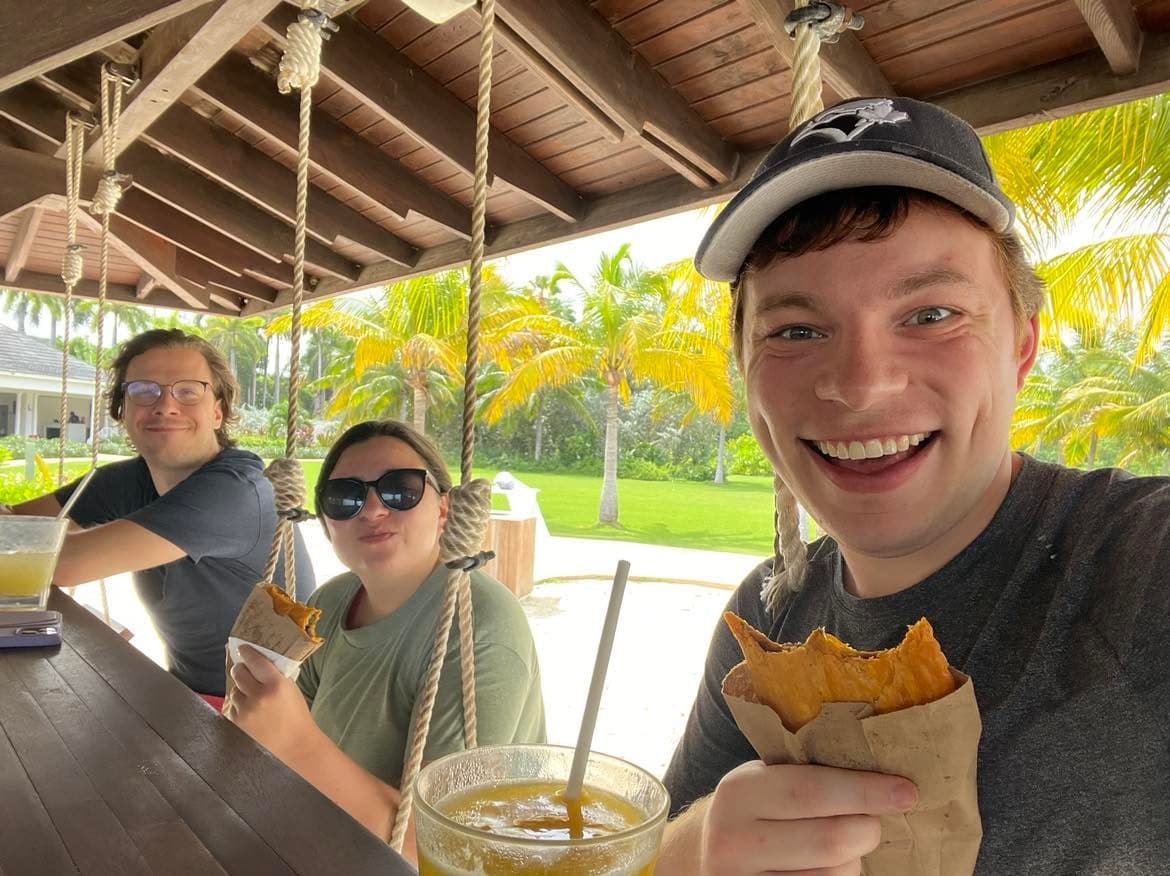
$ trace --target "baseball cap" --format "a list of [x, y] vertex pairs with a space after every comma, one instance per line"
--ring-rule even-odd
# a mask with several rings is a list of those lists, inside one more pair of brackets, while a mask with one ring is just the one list
[[965, 121], [939, 106], [905, 97], [854, 98], [824, 110], [800, 126], [769, 151], [746, 184], [715, 219], [700, 244], [694, 261], [698, 271], [710, 280], [733, 281], [760, 235], [776, 218], [809, 198], [828, 192], [870, 186], [896, 186], [924, 191], [945, 199], [979, 218], [998, 233], [1011, 229], [1015, 205], [999, 187], [978, 135]]

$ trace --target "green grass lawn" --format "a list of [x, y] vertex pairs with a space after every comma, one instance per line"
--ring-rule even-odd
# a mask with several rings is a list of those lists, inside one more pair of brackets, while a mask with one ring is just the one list
[[[618, 489], [620, 528], [596, 525], [601, 486], [601, 476], [535, 472], [512, 471], [524, 483], [540, 490], [538, 500], [550, 532], [554, 535], [611, 539], [673, 546], [771, 555], [773, 499], [771, 477], [735, 477], [723, 486], [705, 482], [619, 480]], [[320, 470], [320, 460], [302, 460], [310, 493]], [[503, 509], [508, 506], [504, 495], [494, 494], [493, 507]], [[497, 469], [475, 469], [476, 477], [493, 478]], [[451, 471], [453, 481], [458, 482], [458, 470]]]
[[[620, 527], [598, 526], [597, 519], [601, 485], [601, 476], [513, 471], [520, 480], [540, 490], [538, 499], [550, 532], [555, 535], [622, 540], [663, 545], [770, 555], [772, 547], [771, 533], [773, 506], [771, 477], [735, 477], [722, 486], [707, 482], [618, 480]], [[302, 460], [309, 492], [309, 508], [313, 511], [312, 490], [321, 467], [321, 460]], [[69, 460], [65, 467], [70, 480], [88, 471], [88, 460]], [[493, 507], [506, 510], [508, 502], [502, 494], [494, 494]], [[476, 477], [493, 478], [497, 469], [475, 469]], [[56, 460], [49, 461], [55, 478]], [[452, 479], [458, 482], [458, 470], [452, 472]]]

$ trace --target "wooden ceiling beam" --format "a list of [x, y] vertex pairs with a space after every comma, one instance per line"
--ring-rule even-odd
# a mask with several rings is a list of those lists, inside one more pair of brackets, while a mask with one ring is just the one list
[[1095, 51], [929, 98], [933, 102], [948, 109], [968, 121], [982, 134], [989, 134], [1160, 94], [1170, 90], [1170, 33], [1146, 34], [1141, 67], [1137, 73], [1124, 76], [1114, 73], [1105, 58]]
[[[291, 223], [295, 221], [295, 174], [220, 127], [203, 118], [185, 105], [176, 104], [142, 135], [142, 140], [174, 155], [223, 185]], [[417, 257], [417, 250], [405, 241], [311, 185], [309, 195], [308, 227], [310, 231], [329, 246], [341, 235], [399, 264], [410, 265]], [[76, 65], [48, 73], [41, 82], [68, 102], [80, 108], [97, 98], [91, 75]], [[45, 115], [44, 101], [38, 94], [21, 101], [28, 116]], [[16, 90], [37, 88], [31, 83]]]
[[[188, 211], [194, 197], [203, 198], [198, 207], [200, 219], [211, 213], [238, 227], [241, 218], [222, 204], [225, 197], [254, 212], [253, 219], [278, 225], [291, 237], [292, 231], [271, 216], [221, 191], [210, 181], [141, 145], [130, 152], [129, 169], [144, 171], [145, 177], [137, 182], [138, 189], [125, 192], [119, 203], [118, 213], [136, 224], [220, 265], [225, 270], [240, 274], [250, 270], [281, 285], [292, 286], [292, 266], [270, 255], [284, 250], [279, 245], [261, 255], [189, 214], [145, 193], [143, 187], [160, 188], [165, 194], [180, 186], [178, 197]], [[26, 153], [34, 158], [19, 156], [19, 183], [0, 191], [0, 210], [10, 203], [14, 212], [21, 197], [28, 197], [26, 204], [46, 194], [64, 195], [64, 161], [18, 148], [13, 153]], [[0, 95], [0, 115], [37, 134], [50, 150], [60, 142], [64, 132], [64, 115], [35, 99], [34, 86], [26, 85]], [[83, 199], [88, 200], [95, 186], [97, 173], [83, 173]], [[344, 260], [345, 270], [340, 276], [356, 277], [358, 267]], [[180, 190], [184, 178], [196, 184], [185, 191]], [[260, 247], [254, 232], [241, 229]], [[319, 247], [332, 257], [337, 255], [315, 243], [310, 252]], [[307, 277], [307, 284], [315, 283], [317, 278]], [[0, 170], [4, 163], [0, 152]], [[30, 196], [44, 188], [40, 195]], [[270, 226], [269, 232], [280, 231]], [[167, 281], [157, 273], [156, 278]]]
[[[118, 126], [118, 153], [127, 148], [192, 85], [242, 38], [281, 0], [222, 0], [195, 9], [162, 23], [151, 31], [139, 53], [139, 80], [123, 107]], [[100, 132], [94, 131], [94, 140], [86, 152], [86, 161], [99, 162], [103, 156]]]
[[[176, 105], [143, 134], [143, 139], [168, 151], [231, 190], [290, 222], [295, 221], [295, 173], [259, 152], [237, 137], [204, 119], [186, 106]], [[372, 250], [387, 259], [408, 266], [418, 257], [413, 246], [316, 187], [310, 186], [308, 204], [308, 228], [317, 238], [330, 245], [336, 244], [341, 237]]]
[[292, 267], [283, 262], [274, 263], [266, 259], [259, 259], [252, 250], [139, 189], [131, 189], [123, 194], [118, 207], [118, 213], [134, 223], [182, 248], [213, 262], [228, 271], [239, 274], [250, 271], [286, 286], [292, 285]]
[[[475, 112], [414, 63], [354, 17], [346, 16], [339, 23], [339, 29], [324, 46], [321, 66], [348, 91], [374, 108], [378, 113], [470, 174], [474, 173]], [[489, 135], [493, 173], [510, 186], [564, 220], [575, 221], [585, 208], [578, 193], [502, 133], [492, 128]], [[279, 7], [263, 20], [267, 32], [283, 45], [286, 28], [297, 16], [291, 8]]]
[[[61, 295], [65, 295], [65, 285], [60, 276], [25, 271], [12, 288], [23, 291]], [[140, 306], [145, 303], [138, 297], [136, 285], [110, 282], [107, 286], [107, 299], [116, 302], [132, 303]], [[151, 293], [148, 305], [189, 312], [192, 308], [182, 299], [165, 289], [158, 289]], [[85, 279], [79, 282], [74, 289], [75, 294], [88, 299], [96, 299], [98, 295], [98, 281]], [[241, 315], [212, 301], [203, 312], [224, 315], [236, 316]]]
[[[841, 35], [837, 44], [821, 44], [820, 53], [822, 80], [841, 98], [864, 96], [894, 96], [896, 92], [854, 33], [847, 32]], [[738, 0], [749, 12], [758, 25], [767, 35], [787, 65], [792, 68], [794, 61], [794, 41], [784, 29], [785, 18], [795, 7], [794, 0]]]
[[277, 290], [249, 276], [237, 276], [182, 249], [177, 256], [176, 273], [202, 286], [214, 285], [234, 292], [247, 298], [267, 303], [275, 302]]
[[[402, 219], [413, 211], [434, 221], [466, 239], [470, 237], [470, 211], [452, 198], [417, 177], [398, 162], [340, 122], [318, 109], [312, 113], [310, 162], [319, 170], [330, 174], [363, 192]], [[196, 84], [195, 92], [218, 107], [239, 117], [255, 129], [295, 150], [298, 142], [298, 105], [296, 99], [278, 94], [274, 81], [241, 57], [229, 55]]]
[[[701, 190], [683, 178], [674, 176], [588, 201], [586, 213], [573, 226], [567, 226], [556, 217], [546, 214], [492, 229], [486, 244], [487, 258], [496, 258], [521, 252], [551, 243], [578, 239], [631, 224], [725, 201], [748, 181], [751, 173], [768, 150], [762, 149], [741, 156], [736, 176], [725, 184]], [[308, 301], [394, 282], [466, 265], [468, 260], [467, 249], [451, 242], [423, 250], [416, 265], [409, 269], [383, 264], [368, 266], [356, 283], [347, 284], [331, 280], [320, 283], [316, 289], [305, 293]], [[288, 292], [281, 292], [274, 303], [266, 306], [256, 302], [246, 306], [242, 315], [247, 316], [286, 306], [292, 301]]]
[[1143, 34], [1131, 0], [1075, 0], [1076, 5], [1084, 18], [1114, 73], [1121, 75], [1132, 74], [1138, 70], [1143, 40]]
[[697, 185], [706, 186], [725, 182], [734, 176], [738, 154], [733, 146], [725, 142], [706, 122], [596, 11], [580, 0], [562, 0], [553, 4], [542, 0], [499, 0], [497, 10], [508, 28], [536, 50], [596, 104], [603, 107], [630, 133], [640, 138], [649, 149]]
[[28, 207], [22, 218], [9, 251], [4, 274], [5, 282], [9, 284], [14, 283], [25, 266], [38, 232], [46, 208], [41, 202]]
[[0, 91], [6, 90], [50, 70], [85, 56], [106, 46], [153, 27], [205, 4], [208, 0], [117, 0], [113, 2], [80, 2], [76, 0], [39, 0], [35, 2], [5, 3], [5, 24], [0, 30]]
[[[225, 191], [216, 183], [175, 159], [161, 155], [152, 147], [136, 143], [125, 154], [119, 166], [133, 177], [135, 185], [255, 251], [262, 257], [279, 263], [283, 254], [292, 257], [294, 230], [284, 222], [236, 195]], [[306, 245], [306, 261], [319, 273], [326, 273], [339, 278], [356, 278], [362, 268], [316, 240], [307, 240]]]
[[[209, 302], [208, 293], [197, 285], [179, 276], [176, 270], [178, 248], [174, 244], [159, 237], [119, 216], [110, 216], [111, 245], [120, 250], [132, 262], [156, 285], [169, 289], [190, 307], [197, 310], [205, 310]], [[83, 209], [80, 213], [80, 222], [99, 234], [103, 223]], [[91, 252], [87, 259], [91, 267], [96, 265], [97, 256]]]

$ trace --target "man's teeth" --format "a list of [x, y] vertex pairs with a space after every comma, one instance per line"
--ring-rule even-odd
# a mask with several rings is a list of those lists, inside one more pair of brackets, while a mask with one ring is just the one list
[[821, 452], [829, 457], [854, 460], [878, 458], [904, 451], [923, 442], [934, 433], [928, 432], [861, 441], [841, 442], [819, 441], [815, 444]]

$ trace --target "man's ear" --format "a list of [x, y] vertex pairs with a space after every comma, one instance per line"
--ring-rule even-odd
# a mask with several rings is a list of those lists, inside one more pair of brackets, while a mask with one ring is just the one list
[[1038, 356], [1040, 331], [1037, 314], [1029, 319], [1020, 333], [1017, 342], [1017, 360], [1018, 364], [1017, 377], [1017, 391], [1021, 390]]
[[213, 428], [217, 429], [223, 424], [224, 418], [222, 399], [216, 398], [214, 404], [214, 409]]

